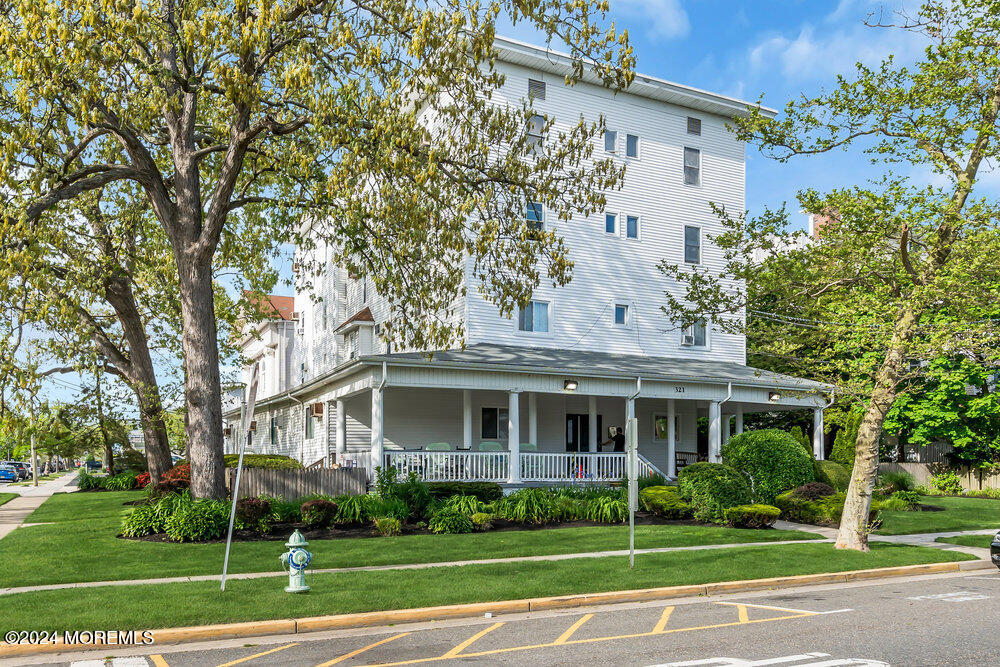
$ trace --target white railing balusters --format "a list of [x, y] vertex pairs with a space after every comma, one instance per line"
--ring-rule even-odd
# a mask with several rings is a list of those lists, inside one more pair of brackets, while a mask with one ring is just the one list
[[474, 452], [388, 451], [386, 455], [386, 465], [395, 468], [400, 479], [405, 479], [412, 472], [416, 472], [424, 481], [484, 481], [505, 482], [509, 477], [509, 452]]

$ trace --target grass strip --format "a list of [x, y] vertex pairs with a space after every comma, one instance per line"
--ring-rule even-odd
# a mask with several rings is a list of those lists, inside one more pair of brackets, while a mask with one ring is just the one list
[[990, 548], [993, 536], [992, 534], [980, 534], [976, 535], [965, 535], [950, 537], [940, 537], [935, 540], [938, 542], [971, 547], [986, 548]]
[[839, 550], [826, 543], [755, 547], [725, 551], [690, 551], [642, 555], [636, 559], [636, 569], [629, 571], [626, 557], [614, 557], [544, 562], [473, 565], [417, 570], [344, 573], [308, 577], [311, 592], [299, 596], [285, 593], [283, 579], [232, 580], [222, 594], [216, 582], [203, 582], [44, 591], [2, 597], [6, 630], [47, 630], [57, 618], [61, 629], [113, 628], [125, 630], [275, 619], [476, 602], [749, 579], [974, 559], [967, 554], [902, 544], [874, 543], [869, 553]]
[[993, 499], [934, 496], [922, 496], [920, 502], [925, 505], [941, 507], [944, 511], [882, 511], [881, 516], [883, 523], [877, 534], [892, 535], [970, 530], [1000, 527], [1000, 500]]
[[14, 499], [19, 497], [19, 494], [9, 493], [0, 493], [0, 506], [1, 506], [10, 501]]

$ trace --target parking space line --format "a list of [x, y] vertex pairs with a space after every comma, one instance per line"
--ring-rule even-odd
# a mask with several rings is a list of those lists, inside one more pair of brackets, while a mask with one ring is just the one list
[[149, 656], [150, 659], [155, 667], [169, 667], [168, 664], [161, 654], [154, 654]]
[[218, 667], [229, 667], [246, 662], [280, 651], [299, 645], [299, 642], [298, 642], [285, 645], [239, 659], [219, 665]]
[[657, 622], [652, 631], [652, 634], [657, 634], [662, 633], [665, 629], [671, 615], [674, 610], [673, 606], [664, 607], [664, 610], [660, 618]]
[[499, 622], [475, 634], [471, 637], [454, 647], [442, 656], [442, 658], [449, 658], [457, 656], [461, 651], [467, 648], [480, 638], [489, 633], [504, 625], [504, 622]]
[[411, 632], [404, 632], [381, 640], [351, 652], [347, 653], [327, 662], [321, 663], [316, 667], [328, 667], [331, 665], [337, 664], [363, 653], [371, 649], [411, 634]]
[[749, 618], [746, 604], [736, 604], [735, 606], [738, 612], [738, 617], [739, 623], [744, 624], [749, 622]]
[[576, 631], [577, 630], [595, 615], [591, 613], [585, 615], [579, 619], [572, 625], [558, 638], [552, 643], [555, 645], [560, 645], [565, 644]]

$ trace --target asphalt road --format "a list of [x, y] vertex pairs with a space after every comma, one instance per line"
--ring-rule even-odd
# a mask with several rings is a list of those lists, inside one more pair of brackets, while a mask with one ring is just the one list
[[[226, 665], [357, 665], [452, 664], [573, 665], [587, 664], [662, 665], [914, 665], [983, 665], [1000, 663], [997, 621], [1000, 616], [1000, 575], [994, 569], [970, 572], [792, 589], [783, 591], [591, 608], [356, 630], [154, 647], [146, 655], [124, 654], [108, 662], [79, 662], [99, 656], [83, 654], [48, 658], [45, 664], [99, 665], [211, 666]], [[40, 664], [26, 659], [11, 664]]]

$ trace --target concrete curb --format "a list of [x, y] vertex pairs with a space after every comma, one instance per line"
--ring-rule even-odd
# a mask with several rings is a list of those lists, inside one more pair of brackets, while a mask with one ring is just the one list
[[[734, 593], [896, 577], [933, 574], [994, 568], [991, 562], [981, 560], [915, 565], [841, 572], [666, 587], [467, 604], [311, 617], [152, 630], [152, 645], [178, 643], [189, 641], [227, 639], [389, 625], [481, 616], [485, 614], [506, 614], [680, 598]], [[31, 645], [0, 643], [0, 659], [20, 656], [92, 649], [126, 648], [129, 644], [72, 644], [58, 643]], [[140, 638], [141, 632], [136, 630], [135, 635]]]

